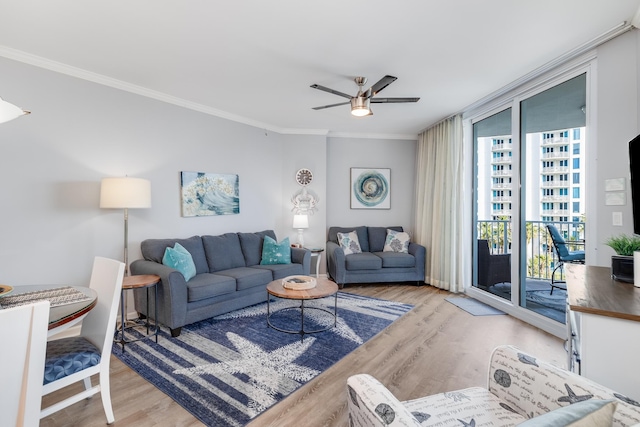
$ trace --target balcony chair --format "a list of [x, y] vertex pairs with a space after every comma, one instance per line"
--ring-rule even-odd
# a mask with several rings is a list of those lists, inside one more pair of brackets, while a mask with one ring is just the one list
[[[90, 288], [97, 292], [97, 304], [87, 315], [83, 321], [79, 336], [50, 341], [47, 345], [44, 380], [43, 396], [79, 381], [84, 381], [85, 390], [60, 402], [43, 409], [40, 414], [40, 419], [47, 416], [95, 394], [100, 392], [108, 425], [115, 421], [111, 404], [109, 374], [109, 365], [118, 307], [124, 274], [124, 263], [106, 258], [96, 257], [94, 261], [90, 284]], [[90, 377], [99, 373], [99, 384], [92, 386]]]
[[489, 250], [489, 245], [487, 240], [480, 239], [477, 241], [478, 253], [478, 286], [488, 289], [491, 286], [498, 283], [510, 282], [511, 278], [510, 258], [510, 254], [491, 254]]
[[0, 365], [2, 369], [0, 393], [0, 424], [8, 426], [35, 427], [39, 426], [44, 366], [50, 305], [49, 301], [42, 301], [37, 303], [0, 310], [0, 340], [5, 348], [0, 353]]
[[[570, 263], [585, 264], [585, 251], [570, 251], [566, 242], [556, 227], [551, 224], [547, 224], [546, 226], [551, 238], [559, 261], [552, 272], [551, 289], [550, 294], [553, 293], [554, 288], [566, 289], [565, 280], [560, 280], [556, 281], [554, 278], [557, 270], [561, 268], [561, 278], [562, 276], [562, 271], [564, 263]], [[561, 284], [559, 286], [555, 284]]]

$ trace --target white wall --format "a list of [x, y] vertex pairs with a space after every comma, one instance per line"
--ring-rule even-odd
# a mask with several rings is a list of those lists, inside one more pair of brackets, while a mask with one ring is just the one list
[[[416, 141], [408, 140], [361, 139], [349, 138], [329, 138], [328, 145], [327, 185], [330, 190], [327, 219], [328, 226], [339, 226], [346, 227], [362, 225], [377, 226], [391, 226], [400, 225], [413, 233], [415, 200], [415, 172]], [[350, 209], [350, 167], [369, 168], [391, 168], [391, 208], [386, 210], [372, 209]]]
[[[640, 80], [640, 69], [638, 63], [640, 56], [640, 31], [633, 30], [597, 48], [597, 77], [596, 124], [597, 148], [595, 162], [595, 173], [589, 173], [592, 184], [587, 189], [587, 202], [592, 209], [587, 212], [587, 229], [593, 226], [593, 233], [586, 237], [596, 245], [596, 254], [595, 265], [610, 266], [610, 256], [616, 253], [603, 243], [612, 235], [633, 233], [632, 218], [628, 142], [640, 132], [638, 125], [640, 111], [638, 107]], [[627, 203], [623, 206], [607, 206], [605, 202], [605, 180], [614, 178], [625, 178]], [[623, 212], [623, 226], [612, 226], [612, 212]]]
[[[127, 175], [149, 179], [152, 185], [152, 209], [129, 210], [129, 260], [140, 258], [139, 243], [145, 239], [274, 229], [279, 239], [288, 236], [295, 241], [296, 231], [292, 229], [291, 197], [299, 188], [294, 179], [297, 170], [303, 167], [313, 170], [315, 181], [308, 187], [320, 196], [319, 211], [310, 218], [310, 229], [304, 233], [307, 246], [325, 246], [327, 225], [360, 224], [410, 226], [413, 194], [413, 161], [415, 143], [411, 141], [357, 140], [344, 139], [333, 142], [346, 146], [329, 150], [326, 136], [300, 135], [283, 135], [204, 114], [109, 87], [0, 57], [0, 96], [33, 114], [0, 125], [0, 283], [15, 285], [40, 283], [82, 285], [88, 283], [93, 257], [97, 255], [121, 259], [123, 244], [123, 211], [99, 209], [99, 188], [102, 177]], [[180, 212], [179, 171], [195, 171], [238, 174], [240, 181], [240, 215], [182, 218]], [[350, 212], [347, 191], [349, 166], [392, 167], [392, 211]], [[334, 179], [333, 172], [345, 175]], [[338, 194], [334, 197], [334, 180]]]

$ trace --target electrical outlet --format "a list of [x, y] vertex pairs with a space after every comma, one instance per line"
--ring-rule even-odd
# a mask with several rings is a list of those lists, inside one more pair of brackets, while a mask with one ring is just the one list
[[622, 212], [613, 212], [612, 215], [612, 225], [615, 226], [622, 226], [623, 224]]

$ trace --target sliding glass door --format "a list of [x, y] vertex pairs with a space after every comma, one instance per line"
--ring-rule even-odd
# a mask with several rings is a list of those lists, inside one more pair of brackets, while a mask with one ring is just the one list
[[563, 267], [559, 262], [549, 235], [549, 227], [555, 227], [569, 243], [572, 249], [584, 249], [585, 215], [585, 193], [584, 188], [586, 133], [586, 74], [582, 74], [531, 94], [499, 112], [474, 122], [475, 182], [474, 237], [474, 287], [499, 299], [506, 300], [519, 309], [527, 310], [561, 323], [565, 323], [565, 306], [566, 290]]

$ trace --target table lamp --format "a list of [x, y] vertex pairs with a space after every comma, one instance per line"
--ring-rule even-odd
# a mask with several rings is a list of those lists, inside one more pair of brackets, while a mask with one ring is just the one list
[[293, 228], [298, 230], [298, 243], [302, 248], [304, 245], [304, 240], [303, 235], [304, 229], [309, 228], [308, 217], [306, 214], [295, 214], [293, 221]]
[[124, 254], [125, 276], [129, 276], [128, 261], [128, 209], [147, 208], [151, 208], [151, 198], [150, 181], [145, 179], [126, 177], [119, 177], [115, 178], [103, 178], [101, 183], [100, 204], [100, 208], [109, 208], [124, 209]]

